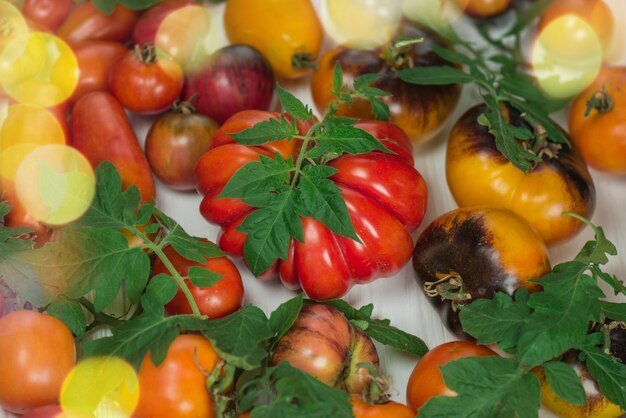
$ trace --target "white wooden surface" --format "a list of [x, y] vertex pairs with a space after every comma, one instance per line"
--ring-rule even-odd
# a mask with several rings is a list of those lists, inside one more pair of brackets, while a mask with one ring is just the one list
[[[344, 298], [356, 307], [373, 302], [375, 307], [374, 316], [382, 318], [389, 318], [393, 325], [421, 337], [431, 347], [453, 339], [418, 288], [409, 263], [397, 276], [378, 280], [368, 285], [355, 286]], [[445, 149], [446, 139], [454, 121], [478, 99], [475, 93], [466, 88], [458, 105], [442, 132], [432, 141], [414, 149], [415, 165], [427, 182], [429, 191], [428, 209], [423, 223], [416, 233], [415, 237], [436, 217], [457, 207], [445, 182]], [[607, 235], [617, 246], [621, 256], [613, 258], [605, 270], [626, 280], [626, 210], [626, 177], [617, 177], [591, 171], [596, 186], [597, 198], [596, 210], [591, 220], [603, 226]], [[175, 192], [158, 183], [157, 188], [159, 207], [178, 221], [188, 232], [215, 240], [219, 229], [205, 222], [198, 209], [201, 198], [197, 194]], [[245, 303], [260, 306], [267, 314], [295, 294], [278, 283], [260, 283], [238, 262], [244, 280], [245, 292]], [[404, 402], [407, 380], [418, 359], [379, 345], [382, 370], [393, 378], [392, 399]], [[586, 229], [570, 242], [550, 249], [550, 258], [553, 265], [569, 259], [575, 255], [585, 241], [592, 237], [591, 231]], [[281, 83], [305, 101], [312, 104], [309, 86], [309, 77], [293, 83]], [[222, 29], [220, 17], [223, 5], [214, 6], [215, 47], [226, 45], [227, 41]], [[134, 117], [133, 122], [142, 141], [152, 119]], [[611, 5], [622, 11], [616, 14], [616, 20], [626, 20], [625, 0], [610, 0]], [[462, 32], [472, 36], [467, 21], [459, 21], [458, 26]], [[0, 418], [9, 418], [14, 416], [0, 411]], [[626, 48], [626, 42], [619, 42], [616, 48]], [[332, 46], [332, 40], [325, 39], [325, 47]], [[541, 417], [550, 417], [550, 413], [542, 411]], [[565, 115], [558, 116], [560, 122], [565, 121]], [[319, 7], [319, 0], [312, 1]], [[2, 380], [11, 377], [1, 376]]]

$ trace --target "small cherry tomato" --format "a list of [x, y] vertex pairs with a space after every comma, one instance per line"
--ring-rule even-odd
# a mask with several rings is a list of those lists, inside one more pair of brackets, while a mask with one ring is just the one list
[[74, 9], [58, 29], [57, 35], [71, 45], [74, 45], [89, 40], [107, 40], [111, 41], [124, 42], [128, 40], [138, 16], [137, 13], [118, 4], [111, 15], [107, 15], [98, 10], [89, 0]]
[[310, 0], [229, 0], [226, 4], [224, 15], [224, 27], [231, 43], [251, 45], [267, 58], [277, 76], [291, 79], [301, 77], [307, 74], [307, 68], [311, 67], [320, 50], [323, 34], [323, 30], [314, 8]]
[[492, 356], [497, 354], [487, 347], [478, 345], [467, 341], [453, 341], [438, 346], [432, 349], [420, 359], [412, 372], [408, 381], [407, 390], [407, 403], [414, 413], [418, 413], [420, 408], [430, 399], [437, 396], [452, 396], [456, 394], [445, 385], [440, 367], [451, 361], [464, 357], [485, 356]]
[[137, 113], [160, 113], [172, 105], [174, 101], [178, 99], [183, 89], [183, 73], [180, 65], [170, 58], [163, 56], [158, 56], [156, 49], [152, 44], [141, 46], [136, 45], [134, 50], [129, 52], [111, 68], [109, 75], [109, 89], [125, 108]]
[[594, 82], [577, 97], [572, 104], [569, 116], [569, 126], [572, 139], [587, 163], [592, 167], [601, 171], [617, 174], [626, 174], [626, 110], [626, 67], [605, 67]]
[[58, 402], [63, 381], [76, 363], [76, 351], [73, 336], [65, 324], [54, 317], [34, 311], [21, 310], [12, 312], [0, 318], [0, 389], [0, 407], [10, 412], [21, 414], [38, 407]]
[[[227, 257], [207, 258], [204, 264], [188, 260], [181, 256], [171, 246], [163, 250], [178, 272], [183, 276], [187, 276], [192, 267], [197, 266], [219, 274], [223, 276], [217, 283], [207, 288], [200, 288], [194, 285], [188, 280], [185, 280], [193, 297], [197, 304], [201, 314], [206, 315], [211, 319], [215, 319], [226, 316], [236, 311], [243, 305], [244, 290], [241, 277], [236, 267]], [[180, 288], [174, 299], [166, 305], [166, 310], [172, 314], [191, 314], [192, 310], [183, 292]], [[169, 272], [163, 263], [157, 258], [152, 271], [153, 275], [164, 273], [169, 275]]]
[[215, 121], [206, 116], [194, 112], [193, 107], [190, 103], [186, 102], [174, 106], [174, 111], [162, 116], [153, 123], [146, 137], [145, 146], [146, 157], [156, 177], [169, 187], [178, 190], [193, 190], [196, 185], [195, 168], [200, 157], [208, 150], [214, 134], [219, 127]]
[[363, 401], [360, 395], [353, 394], [350, 401], [352, 405], [352, 411], [355, 418], [414, 418], [415, 416], [412, 410], [405, 405], [397, 402], [391, 401], [379, 404], [370, 404]]
[[25, 0], [23, 5], [22, 12], [25, 18], [30, 22], [41, 26], [51, 31], [55, 31], [67, 17], [71, 11], [74, 5], [74, 0]]
[[512, 0], [455, 0], [455, 3], [468, 15], [475, 18], [489, 18], [497, 16], [507, 11], [512, 4]]
[[220, 360], [218, 355], [209, 341], [200, 335], [179, 335], [169, 347], [165, 361], [157, 367], [153, 363], [148, 352], [143, 361], [138, 375], [140, 391], [139, 403], [133, 414], [133, 418], [215, 418], [214, 403], [207, 389], [205, 373], [210, 373], [216, 366]]
[[95, 40], [97, 41], [87, 41], [72, 47], [78, 62], [79, 70], [79, 80], [71, 99], [74, 102], [86, 94], [95, 91], [108, 91], [108, 78], [110, 69], [128, 52], [128, 48], [119, 42]]

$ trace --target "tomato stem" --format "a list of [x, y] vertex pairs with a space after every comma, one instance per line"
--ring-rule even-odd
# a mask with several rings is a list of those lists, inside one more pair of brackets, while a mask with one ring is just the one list
[[303, 53], [297, 53], [292, 56], [292, 67], [297, 70], [303, 70], [309, 68], [315, 69], [318, 68], [318, 64], [314, 60], [310, 53], [305, 52]]
[[606, 89], [604, 85], [601, 90], [594, 92], [593, 96], [588, 100], [586, 110], [584, 116], [586, 118], [590, 115], [593, 110], [596, 110], [599, 114], [603, 114], [612, 111], [614, 107], [614, 103], [612, 99]]

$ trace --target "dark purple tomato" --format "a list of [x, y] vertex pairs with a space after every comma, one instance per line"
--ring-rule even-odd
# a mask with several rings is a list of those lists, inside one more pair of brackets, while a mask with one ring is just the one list
[[271, 103], [274, 91], [274, 76], [268, 61], [255, 49], [246, 45], [230, 45], [215, 52], [200, 68], [189, 75], [186, 81], [183, 96], [185, 100], [197, 93], [195, 104], [197, 111], [206, 115], [215, 120], [220, 124], [236, 113], [245, 110], [267, 110]]

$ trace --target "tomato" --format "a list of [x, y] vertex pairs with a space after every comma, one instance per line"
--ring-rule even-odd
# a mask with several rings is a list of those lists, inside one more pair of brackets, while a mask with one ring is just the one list
[[[587, 163], [592, 167], [601, 171], [617, 174], [626, 174], [626, 137], [624, 133], [626, 129], [626, 92], [623, 88], [626, 84], [626, 67], [605, 67], [594, 82], [577, 97], [572, 104], [569, 115], [569, 127], [572, 139]], [[589, 103], [591, 107], [588, 115], [586, 114]]]
[[619, 406], [610, 402], [601, 392], [597, 382], [589, 373], [585, 364], [579, 360], [577, 351], [572, 350], [563, 355], [563, 361], [573, 367], [585, 392], [587, 401], [585, 405], [576, 405], [559, 398], [550, 386], [543, 372], [537, 373], [541, 384], [541, 396], [543, 405], [560, 417], [569, 418], [616, 418], [622, 416], [624, 413]]
[[542, 30], [556, 19], [568, 15], [574, 15], [586, 21], [593, 29], [598, 36], [605, 50], [606, 50], [611, 43], [614, 25], [614, 18], [610, 7], [602, 0], [554, 0], [549, 7], [542, 15], [539, 23], [538, 30]]
[[174, 101], [178, 99], [183, 89], [183, 73], [179, 65], [171, 58], [157, 55], [157, 51], [153, 45], [146, 45], [142, 47], [136, 46], [134, 50], [129, 52], [111, 68], [109, 75], [109, 89], [125, 108], [137, 113], [160, 113], [172, 105]]
[[57, 402], [63, 381], [76, 362], [76, 351], [72, 334], [62, 322], [54, 317], [34, 311], [21, 310], [12, 312], [0, 318], [0, 389], [0, 407], [10, 412], [21, 414], [37, 407]]
[[[288, 260], [280, 260], [262, 276], [265, 277], [279, 276], [286, 286], [293, 289], [302, 288], [309, 297], [319, 300], [337, 298], [346, 293], [354, 283], [367, 283], [379, 277], [391, 276], [401, 269], [410, 258], [413, 246], [410, 233], [418, 227], [425, 213], [427, 198], [426, 184], [413, 165], [410, 142], [402, 130], [392, 124], [376, 121], [355, 124], [376, 137], [396, 154], [375, 152], [359, 155], [343, 155], [328, 164], [339, 171], [330, 178], [336, 182], [346, 202], [351, 220], [363, 244], [333, 233], [320, 222], [310, 218], [303, 218], [304, 242], [291, 241]], [[246, 235], [236, 230], [252, 209], [239, 199], [217, 199], [223, 188], [237, 170], [247, 163], [258, 160], [260, 154], [273, 158], [277, 151], [285, 158], [293, 155], [297, 145], [294, 140], [270, 143], [256, 147], [237, 144], [227, 133], [238, 132], [263, 120], [279, 117], [276, 113], [247, 111], [234, 115], [216, 132], [210, 149], [199, 161], [196, 171], [199, 191], [204, 197], [199, 210], [207, 220], [223, 226], [218, 243], [223, 250], [234, 257], [242, 257]]]
[[[197, 304], [201, 314], [206, 315], [211, 319], [221, 318], [234, 312], [242, 306], [244, 294], [244, 290], [241, 277], [236, 267], [227, 257], [207, 258], [204, 264], [188, 260], [177, 253], [173, 248], [168, 246], [164, 251], [176, 269], [183, 277], [187, 276], [191, 267], [197, 266], [222, 275], [219, 282], [207, 288], [200, 288], [192, 284], [189, 280], [185, 280], [193, 297]], [[166, 305], [166, 310], [172, 314], [191, 314], [192, 310], [183, 292], [180, 288], [174, 299]], [[152, 275], [164, 273], [169, 275], [169, 271], [158, 258], [152, 269]]]
[[360, 395], [353, 394], [351, 397], [352, 411], [355, 418], [414, 418], [415, 416], [412, 410], [405, 405], [392, 401], [388, 401], [387, 403], [379, 404], [369, 404], [363, 401]]
[[478, 345], [467, 341], [454, 341], [442, 344], [432, 349], [419, 360], [412, 372], [409, 378], [407, 386], [407, 404], [414, 413], [418, 413], [420, 408], [430, 399], [437, 396], [452, 396], [456, 393], [449, 389], [444, 382], [440, 367], [451, 361], [466, 357], [485, 356], [492, 356], [497, 354], [487, 347]]
[[461, 328], [457, 307], [477, 298], [491, 298], [496, 290], [511, 295], [520, 287], [533, 291], [539, 290], [539, 286], [530, 282], [550, 272], [550, 266], [547, 249], [541, 238], [525, 219], [508, 209], [483, 207], [457, 209], [442, 215], [435, 219], [420, 235], [415, 246], [413, 258], [413, 266], [418, 283], [440, 315], [448, 328], [460, 338], [468, 338]]
[[229, 0], [226, 4], [224, 15], [224, 27], [231, 43], [237, 43], [248, 44], [260, 51], [270, 63], [277, 76], [290, 79], [302, 77], [307, 73], [306, 69], [316, 59], [321, 47], [323, 31], [315, 10], [310, 0]]
[[[440, 86], [428, 86], [406, 83], [397, 76], [396, 70], [419, 66], [439, 66], [448, 64], [431, 50], [432, 45], [446, 46], [446, 42], [441, 38], [405, 22], [399, 28], [390, 44], [374, 50], [355, 50], [340, 46], [331, 49], [322, 57], [319, 67], [315, 70], [311, 83], [312, 97], [317, 108], [322, 114], [330, 102], [337, 99], [331, 95], [335, 65], [339, 61], [344, 74], [344, 79], [350, 86], [356, 77], [366, 74], [376, 73], [383, 74], [372, 86], [388, 92], [392, 95], [381, 98], [389, 107], [391, 123], [398, 124], [415, 143], [423, 142], [433, 137], [443, 125], [457, 103], [461, 92], [461, 87], [455, 84]], [[374, 119], [369, 102], [363, 99], [355, 99], [352, 106], [342, 105], [337, 113], [363, 119]], [[413, 39], [423, 37], [425, 41], [400, 50], [392, 46], [400, 39]]]
[[74, 9], [58, 29], [57, 35], [71, 45], [75, 45], [82, 42], [90, 40], [107, 40], [111, 41], [124, 42], [128, 40], [130, 36], [137, 18], [137, 13], [118, 4], [111, 15], [106, 15], [98, 10], [89, 0]]
[[39, 407], [30, 411], [26, 414], [21, 417], [23, 418], [65, 418], [62, 408], [58, 405], [48, 405], [46, 406]]
[[105, 92], [92, 92], [79, 99], [73, 108], [71, 121], [73, 146], [84, 154], [94, 168], [104, 161], [110, 161], [117, 169], [120, 174], [124, 189], [134, 184], [141, 194], [143, 201], [149, 202], [155, 197], [155, 187], [149, 165], [140, 146], [136, 135], [120, 103], [112, 96]]
[[275, 345], [271, 361], [275, 366], [285, 360], [293, 366], [300, 369], [328, 385], [337, 387], [350, 393], [360, 394], [368, 390], [371, 384], [371, 376], [368, 369], [356, 366], [360, 363], [370, 363], [377, 369], [379, 362], [376, 348], [370, 338], [360, 330], [352, 326], [338, 310], [328, 305], [320, 304], [313, 304], [303, 307], [296, 320], [289, 330]]
[[[535, 227], [548, 246], [568, 240], [581, 230], [584, 224], [576, 219], [562, 216], [566, 212], [573, 212], [590, 219], [595, 206], [595, 188], [592, 179], [582, 158], [575, 148], [564, 147], [554, 153], [554, 159], [547, 155], [533, 168], [525, 173], [513, 166], [496, 148], [494, 137], [487, 128], [479, 124], [477, 119], [480, 114], [486, 111], [484, 106], [476, 106], [467, 111], [456, 124], [451, 132], [447, 146], [446, 167], [447, 182], [453, 196], [460, 207], [483, 205], [509, 208], [522, 216]], [[518, 113], [510, 111], [510, 117], [514, 124], [528, 127], [532, 133], [533, 129], [521, 121]]]
[[95, 91], [108, 91], [108, 78], [109, 72], [113, 65], [123, 57], [127, 53], [128, 49], [122, 44], [118, 42], [108, 41], [97, 41], [87, 41], [77, 45], [72, 48], [77, 59], [80, 73], [78, 83], [71, 99], [74, 102], [86, 94]]
[[1, 318], [4, 314], [5, 304], [5, 298], [3, 294], [1, 292], [0, 294], [0, 316]]
[[216, 352], [209, 341], [200, 335], [179, 335], [169, 347], [165, 360], [158, 368], [153, 364], [149, 352], [144, 359], [138, 375], [140, 388], [139, 404], [133, 414], [133, 418], [195, 418], [199, 417], [210, 418], [215, 418], [214, 403], [206, 387], [206, 372], [210, 373], [216, 366], [220, 360]]
[[221, 123], [239, 111], [254, 109], [265, 110], [269, 108], [273, 98], [275, 82], [271, 67], [262, 55], [255, 49], [246, 45], [231, 45], [214, 52], [203, 65], [188, 76], [185, 84], [184, 97], [188, 100], [196, 94], [197, 98], [194, 103], [198, 111]]
[[208, 149], [214, 134], [219, 126], [215, 121], [203, 115], [195, 113], [187, 105], [179, 106], [174, 112], [162, 116], [153, 123], [147, 135], [145, 143], [145, 154], [156, 177], [169, 187], [179, 190], [192, 190], [196, 187], [195, 168], [199, 159]]
[[25, 0], [23, 5], [22, 12], [24, 16], [28, 21], [41, 26], [51, 31], [55, 31], [70, 13], [74, 5], [74, 0]]
[[468, 15], [477, 18], [489, 18], [497, 16], [507, 11], [512, 6], [512, 0], [455, 0], [455, 3]]
[[158, 32], [164, 20], [173, 12], [186, 6], [196, 4], [191, 0], [164, 0], [159, 2], [149, 9], [143, 12], [134, 26], [132, 34], [132, 44], [155, 44]]

